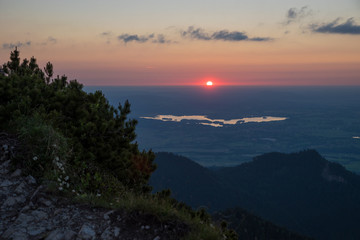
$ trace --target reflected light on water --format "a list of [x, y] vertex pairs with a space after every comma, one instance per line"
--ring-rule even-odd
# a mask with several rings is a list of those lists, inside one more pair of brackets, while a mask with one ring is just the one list
[[288, 119], [285, 117], [274, 117], [270, 116], [258, 117], [249, 117], [237, 119], [232, 119], [228, 120], [222, 119], [213, 119], [206, 117], [208, 116], [200, 115], [186, 115], [182, 116], [168, 115], [158, 115], [154, 117], [142, 117], [140, 118], [147, 119], [165, 121], [179, 122], [183, 120], [187, 120], [200, 121], [199, 124], [211, 126], [216, 127], [222, 127], [226, 124], [231, 125], [246, 123], [254, 122], [259, 123], [263, 122], [282, 121]]

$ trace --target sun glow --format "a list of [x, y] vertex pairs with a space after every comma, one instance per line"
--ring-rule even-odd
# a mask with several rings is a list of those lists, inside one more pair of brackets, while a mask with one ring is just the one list
[[213, 82], [211, 81], [207, 81], [206, 84], [208, 86], [213, 86]]

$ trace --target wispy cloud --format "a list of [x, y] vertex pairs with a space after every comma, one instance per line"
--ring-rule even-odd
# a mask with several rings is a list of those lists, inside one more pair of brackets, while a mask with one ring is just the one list
[[249, 39], [247, 35], [245, 33], [236, 31], [230, 32], [226, 30], [220, 30], [222, 31], [218, 31], [212, 34], [212, 38], [216, 40], [233, 41], [238, 41], [247, 40]]
[[313, 14], [313, 11], [307, 6], [305, 6], [299, 9], [297, 8], [291, 8], [287, 11], [286, 20], [284, 23], [286, 25], [290, 24], [294, 22], [297, 22], [304, 18]]
[[342, 23], [339, 23], [340, 19], [341, 18], [339, 18], [334, 21], [329, 23], [318, 24], [314, 24], [310, 25], [310, 29], [311, 28], [313, 32], [323, 33], [336, 34], [349, 34], [356, 35], [360, 34], [360, 25], [356, 24], [353, 18], [349, 18], [346, 22]]
[[253, 37], [255, 38], [251, 38], [248, 40], [253, 41], [261, 42], [264, 41], [271, 41], [275, 39], [268, 37]]
[[210, 37], [209, 33], [204, 32], [204, 30], [200, 28], [196, 28], [196, 30], [193, 26], [189, 26], [187, 30], [186, 31], [182, 31], [181, 35], [188, 38], [200, 40], [211, 40], [211, 35]]
[[[270, 41], [274, 39], [267, 37], [256, 37], [250, 38], [245, 32], [235, 31], [222, 30], [211, 32], [205, 30], [201, 28], [196, 28], [193, 26], [189, 26], [185, 31], [181, 29], [180, 33], [182, 37], [195, 40], [214, 41], [228, 41], [232, 42], [245, 41]], [[126, 44], [131, 42], [136, 43], [146, 43], [169, 44], [178, 43], [178, 41], [173, 40], [169, 39], [163, 34], [159, 34], [153, 33], [145, 35], [123, 33], [117, 37], [118, 40]], [[108, 37], [108, 32], [103, 32], [105, 33], [100, 34], [105, 37]]]
[[163, 34], [159, 34], [155, 37], [157, 38], [155, 39], [151, 42], [156, 43], [164, 44], [167, 43], [173, 43], [173, 41], [169, 40], [167, 40], [165, 36]]
[[123, 43], [133, 42], [137, 42], [142, 43], [146, 42], [150, 39], [152, 39], [154, 35], [152, 34], [145, 36], [146, 35], [142, 35], [132, 34], [134, 35], [128, 34], [122, 34], [118, 36], [118, 38], [119, 40], [125, 42]]
[[54, 44], [57, 43], [57, 39], [51, 36], [49, 36], [47, 40], [47, 42]]
[[16, 47], [29, 47], [33, 45], [38, 46], [45, 46], [49, 44], [55, 44], [57, 43], [57, 39], [51, 36], [50, 35], [47, 39], [42, 42], [35, 42], [31, 41], [21, 42], [20, 41], [13, 43], [3, 43], [2, 46], [3, 49], [13, 49]]
[[131, 42], [143, 43], [148, 42], [161, 44], [165, 44], [172, 43], [172, 41], [167, 39], [166, 38], [163, 34], [155, 34], [154, 33], [147, 35], [129, 34], [122, 34], [117, 37], [119, 41], [121, 41], [125, 43], [125, 44]]
[[24, 47], [29, 46], [31, 45], [31, 41], [28, 41], [26, 42], [9, 43], [5, 43], [2, 45], [3, 49], [14, 49], [16, 47]]
[[109, 44], [111, 43], [111, 39], [113, 38], [113, 33], [110, 31], [107, 31], [103, 32], [99, 34], [101, 36], [99, 37], [105, 38], [107, 39], [106, 43]]
[[191, 26], [185, 31], [181, 31], [181, 36], [183, 37], [192, 39], [197, 40], [202, 40], [209, 41], [211, 40], [228, 41], [236, 42], [241, 41], [268, 41], [273, 40], [272, 38], [268, 37], [259, 37], [249, 38], [247, 34], [245, 32], [235, 31], [221, 30], [213, 32], [208, 32], [201, 28], [196, 28], [192, 26]]
[[56, 44], [57, 43], [57, 39], [51, 36], [50, 36], [45, 40], [47, 41], [42, 42], [41, 45]]
[[102, 32], [100, 35], [100, 36], [105, 37], [107, 37], [112, 36], [112, 32], [108, 31], [106, 32]]

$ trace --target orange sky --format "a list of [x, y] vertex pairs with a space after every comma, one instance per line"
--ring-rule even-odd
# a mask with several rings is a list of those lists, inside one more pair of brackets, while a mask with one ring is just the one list
[[38, 0], [30, 2], [24, 0], [18, 1], [2, 0], [0, 4], [0, 28], [2, 32], [0, 39], [0, 59], [2, 64], [7, 61], [11, 50], [17, 45], [22, 57], [36, 56], [41, 66], [48, 61], [53, 63], [57, 74], [65, 74], [71, 79], [75, 78], [86, 85], [191, 85], [204, 84], [207, 79], [214, 79], [214, 84], [255, 85], [360, 85], [360, 4], [354, 0], [336, 1], [299, 1], [295, 4], [286, 0], [266, 1], [240, 1], [231, 0], [223, 2], [198, 0], [172, 3], [159, 0], [149, 2], [140, 0], [129, 3], [121, 3], [117, 1], [77, 1], [76, 3], [66, 0], [59, 3]]

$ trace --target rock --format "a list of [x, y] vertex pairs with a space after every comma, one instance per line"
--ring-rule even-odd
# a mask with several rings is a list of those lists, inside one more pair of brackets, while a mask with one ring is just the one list
[[26, 200], [27, 199], [23, 196], [19, 196], [15, 197], [8, 197], [5, 201], [2, 206], [2, 208], [7, 208], [16, 206], [18, 204], [24, 203]]
[[22, 172], [21, 169], [18, 169], [14, 171], [11, 175], [11, 177], [17, 177], [21, 176]]
[[31, 236], [36, 236], [42, 234], [46, 232], [46, 228], [42, 226], [31, 226], [33, 227], [29, 227], [27, 233]]
[[104, 232], [101, 234], [101, 239], [104, 240], [109, 240], [113, 239], [113, 232], [111, 231], [111, 227], [107, 227], [109, 228], [106, 228]]
[[93, 220], [94, 218], [94, 216], [89, 215], [85, 217], [89, 220]]
[[30, 175], [26, 177], [27, 183], [31, 185], [35, 185], [36, 183], [36, 182], [35, 178]]
[[63, 231], [64, 230], [56, 229], [51, 232], [50, 233], [45, 239], [46, 240], [62, 240], [64, 239], [64, 235]]
[[104, 218], [105, 220], [109, 220], [110, 219], [109, 215], [115, 212], [113, 211], [115, 210], [110, 210], [112, 211], [109, 211], [104, 214]]
[[76, 235], [76, 233], [74, 231], [70, 230], [66, 230], [64, 233], [64, 240], [71, 240], [75, 239]]
[[116, 227], [114, 229], [114, 236], [117, 237], [119, 236], [120, 232], [120, 228]]
[[[154, 221], [148, 222], [147, 217], [141, 213], [135, 215], [124, 210], [114, 210], [95, 207], [81, 203], [77, 203], [71, 199], [56, 194], [48, 187], [50, 182], [43, 182], [39, 185], [33, 176], [23, 176], [23, 169], [17, 169], [12, 172], [10, 158], [18, 151], [13, 145], [16, 140], [10, 139], [11, 144], [6, 144], [7, 153], [0, 151], [0, 239], [9, 240], [38, 239], [53, 240], [81, 240], [100, 239], [104, 240], [123, 239], [150, 239], [154, 240], [167, 239], [179, 239], [178, 232], [173, 231], [174, 227], [170, 231], [162, 227], [164, 223]], [[0, 133], [0, 150], [4, 146], [6, 135]], [[183, 235], [183, 231], [180, 227], [179, 235]], [[139, 232], [139, 226], [144, 230]]]
[[95, 231], [94, 231], [93, 227], [88, 224], [83, 224], [78, 234], [78, 238], [81, 239], [87, 240], [90, 239], [95, 239], [96, 235]]
[[15, 223], [18, 227], [19, 226], [23, 228], [26, 228], [29, 224], [35, 220], [33, 216], [30, 216], [26, 214], [22, 213], [21, 213], [17, 219], [16, 219]]
[[3, 181], [0, 185], [0, 187], [8, 187], [14, 185], [15, 183], [6, 179], [6, 180]]
[[31, 208], [29, 207], [31, 206], [27, 205], [21, 209], [21, 212], [27, 211]]
[[13, 197], [8, 197], [5, 201], [2, 206], [2, 208], [6, 208], [14, 206], [16, 203], [16, 199]]
[[3, 168], [8, 168], [10, 164], [10, 160], [8, 160], [4, 162], [3, 163], [0, 167]]
[[3, 233], [1, 237], [5, 239], [10, 239], [10, 238], [16, 231], [16, 229], [9, 227], [11, 228], [7, 228], [7, 230]]
[[0, 165], [0, 174], [6, 174], [10, 171], [6, 168], [2, 168]]
[[67, 229], [62, 229], [58, 228], [50, 232], [45, 239], [46, 240], [74, 240], [76, 236], [76, 233], [74, 231]]
[[13, 228], [9, 228], [0, 238], [6, 240], [4, 239], [21, 240], [28, 239], [28, 235], [25, 233], [24, 229], [18, 230]]
[[42, 211], [36, 210], [34, 211], [33, 211], [31, 215], [38, 221], [45, 219], [47, 219], [48, 215], [47, 213]]
[[51, 201], [43, 198], [40, 198], [38, 201], [38, 203], [43, 205], [47, 207], [49, 207], [53, 205]]
[[22, 182], [16, 187], [15, 192], [15, 193], [20, 194], [21, 194], [25, 191], [26, 187], [26, 184], [23, 182]]

